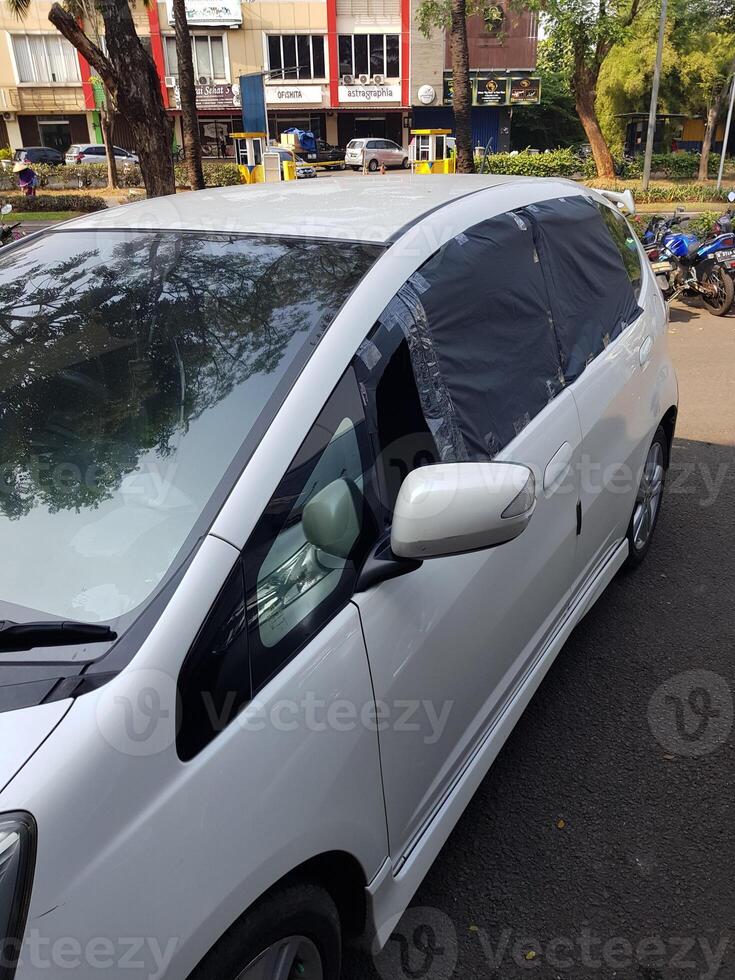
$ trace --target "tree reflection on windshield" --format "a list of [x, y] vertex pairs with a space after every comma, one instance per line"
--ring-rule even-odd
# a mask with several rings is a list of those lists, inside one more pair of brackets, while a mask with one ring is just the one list
[[[2, 526], [2, 516], [25, 528], [10, 535], [14, 547], [28, 547], [40, 561], [46, 549], [32, 518], [37, 510], [48, 535], [48, 515], [68, 510], [80, 519], [65, 521], [60, 547], [78, 548], [77, 534], [91, 520], [88, 512], [124, 493], [126, 478], [152, 462], [165, 463], [174, 491], [167, 506], [190, 515], [184, 523], [189, 530], [290, 363], [306, 342], [314, 342], [379, 253], [374, 246], [183, 232], [53, 232], [0, 257], [0, 539], [5, 543], [9, 525]], [[166, 557], [181, 543], [182, 526], [165, 545]], [[113, 561], [122, 559], [118, 539], [107, 548]], [[147, 505], [145, 488], [137, 504]]]

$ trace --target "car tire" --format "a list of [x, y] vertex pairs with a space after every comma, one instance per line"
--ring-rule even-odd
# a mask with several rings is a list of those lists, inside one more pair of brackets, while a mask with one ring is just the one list
[[368, 170], [371, 172], [377, 172], [379, 165], [378, 161], [375, 159], [371, 159], [368, 164]]
[[[306, 980], [319, 977], [323, 980], [339, 980], [341, 967], [341, 934], [339, 914], [332, 898], [323, 888], [310, 883], [297, 881], [274, 889], [235, 922], [189, 976], [189, 980], [250, 980], [249, 968], [253, 977], [270, 976], [264, 969], [263, 958], [278, 957], [283, 971], [282, 956], [293, 956], [295, 969]], [[296, 975], [293, 969], [272, 975], [289, 976]]]
[[343, 172], [346, 168], [346, 164], [344, 162], [340, 162], [338, 165], [337, 169]]
[[635, 568], [643, 562], [650, 548], [660, 513], [665, 484], [669, 452], [668, 440], [663, 428], [659, 426], [650, 445], [645, 461], [627, 534], [629, 551], [625, 566], [630, 569]]
[[406, 158], [404, 158], [401, 165], [404, 170], [408, 169], [409, 167], [409, 160], [406, 156]]

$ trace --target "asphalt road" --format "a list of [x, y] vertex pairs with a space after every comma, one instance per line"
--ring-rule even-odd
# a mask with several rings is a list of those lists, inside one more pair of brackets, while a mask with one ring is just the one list
[[733, 720], [735, 667], [735, 316], [716, 318], [693, 306], [677, 305], [668, 331], [680, 381], [680, 413], [671, 471], [656, 538], [645, 564], [636, 573], [619, 576], [570, 638], [415, 897], [388, 946], [378, 959], [353, 951], [347, 953], [343, 973], [344, 980], [448, 980], [452, 978], [627, 978], [645, 980], [735, 977], [735, 771]]

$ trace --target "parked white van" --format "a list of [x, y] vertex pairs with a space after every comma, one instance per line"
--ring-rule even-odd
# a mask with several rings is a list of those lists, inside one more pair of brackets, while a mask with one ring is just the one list
[[48, 229], [2, 249], [0, 264], [0, 915], [1, 980], [114, 977], [338, 980], [344, 938], [360, 935], [384, 943], [566, 638], [619, 570], [644, 559], [656, 528], [676, 418], [677, 383], [666, 345], [666, 309], [644, 254], [619, 208], [596, 191], [562, 180], [401, 175], [355, 188], [354, 179], [219, 189], [116, 208]]

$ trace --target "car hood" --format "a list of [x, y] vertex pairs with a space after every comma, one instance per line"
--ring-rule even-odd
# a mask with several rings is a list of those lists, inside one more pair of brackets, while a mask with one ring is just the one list
[[0, 713], [0, 744], [2, 748], [0, 755], [0, 793], [8, 784], [60, 722], [72, 704], [72, 699], [64, 700]]

